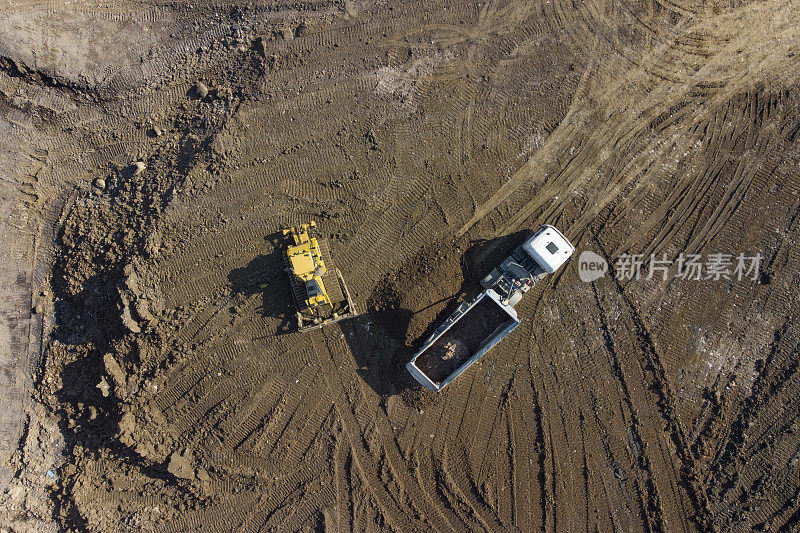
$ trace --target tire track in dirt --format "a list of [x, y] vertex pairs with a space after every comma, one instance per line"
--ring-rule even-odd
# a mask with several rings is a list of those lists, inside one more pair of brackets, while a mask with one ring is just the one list
[[[392, 528], [397, 529], [402, 528], [401, 524], [407, 524], [399, 503], [391, 495], [385, 488], [382, 482], [374, 476], [378, 471], [368, 445], [364, 441], [363, 434], [346, 391], [337, 377], [338, 373], [335, 360], [331, 358], [331, 351], [327, 336], [320, 330], [315, 330], [309, 335], [310, 341], [315, 350], [319, 363], [323, 369], [326, 382], [333, 393], [337, 413], [342, 424], [351, 449], [352, 457], [362, 479], [383, 517]], [[324, 344], [328, 349], [328, 353], [321, 353], [316, 347]], [[343, 405], [342, 400], [347, 400], [347, 404]]]
[[[201, 501], [201, 509], [183, 508], [166, 528], [252, 531], [301, 528], [446, 530], [459, 529], [694, 529], [685, 516], [695, 513], [715, 524], [738, 524], [737, 518], [703, 501], [703, 492], [720, 486], [687, 478], [714, 460], [692, 456], [696, 442], [712, 448], [727, 437], [715, 431], [733, 411], [730, 402], [707, 416], [709, 431], [695, 428], [691, 396], [683, 394], [673, 374], [682, 362], [661, 344], [644, 288], [626, 284], [592, 286], [597, 313], [580, 306], [568, 272], [537, 288], [522, 303], [525, 325], [425, 409], [373, 390], [366, 374], [402, 353], [395, 338], [381, 346], [364, 327], [379, 314], [304, 335], [281, 333], [283, 272], [268, 272], [271, 246], [262, 239], [288, 223], [316, 216], [353, 291], [362, 302], [384, 277], [434, 243], [447, 249], [451, 235], [500, 235], [542, 220], [555, 221], [574, 238], [596, 231], [607, 250], [638, 250], [655, 234], [654, 251], [680, 244], [699, 251], [736, 242], [730, 234], [743, 221], [736, 214], [770, 178], [794, 138], [790, 99], [757, 87], [776, 73], [754, 68], [758, 45], [775, 72], [793, 63], [779, 59], [795, 15], [738, 52], [738, 42], [730, 13], [717, 15], [699, 5], [493, 2], [481, 7], [393, 5], [393, 13], [334, 16], [317, 25], [314, 17], [337, 10], [327, 3], [302, 5], [317, 15], [283, 14], [282, 26], [263, 26], [263, 90], [242, 104], [210, 147], [209, 164], [222, 164], [219, 171], [196, 169], [158, 223], [165, 245], [151, 267], [169, 307], [161, 339], [140, 349], [157, 391], [140, 410], [164, 419], [141, 429], [174, 437], [154, 463], [185, 447], [211, 476], [211, 493], [202, 493], [198, 480], [177, 482]], [[764, 421], [735, 455], [755, 458], [724, 502], [733, 502], [742, 487], [757, 485], [768, 458], [791, 462], [790, 415], [779, 410], [786, 393], [763, 409]], [[98, 147], [80, 165], [111, 158], [124, 162], [147, 140], [138, 129], [115, 141], [93, 128], [114, 126], [89, 113], [74, 111], [85, 123], [87, 141]], [[792, 520], [791, 484], [779, 496], [765, 501], [752, 519]], [[182, 78], [139, 105], [139, 112], [183, 100], [190, 85]], [[787, 14], [773, 1], [729, 10], [758, 26], [768, 13]], [[400, 72], [409, 94], [379, 92], [376, 80], [384, 66]], [[421, 289], [401, 302], [412, 313], [410, 333], [421, 329], [412, 312], [432, 303]], [[548, 51], [576, 64], [570, 75], [536, 61]], [[690, 143], [700, 140], [696, 153], [676, 159], [707, 167], [662, 169]], [[462, 274], [437, 272], [434, 258], [423, 261], [431, 286]], [[782, 354], [769, 374], [795, 379]], [[776, 287], [770, 312], [781, 312], [789, 301]], [[122, 508], [157, 503], [116, 494]], [[97, 481], [117, 463], [109, 461], [85, 476]], [[747, 286], [732, 285], [731, 302], [747, 297]], [[580, 71], [585, 72], [573, 98], [546, 94], [572, 92]], [[81, 499], [81, 511], [96, 517], [92, 500]], [[636, 209], [658, 213], [637, 224]], [[768, 423], [784, 432], [772, 439]], [[174, 493], [163, 490], [159, 506]], [[733, 62], [744, 53], [746, 67]]]
[[[440, 489], [436, 484], [432, 486], [418, 483], [419, 478], [412, 477], [409, 471], [408, 461], [404, 457], [389, 421], [381, 407], [370, 402], [364, 403], [372, 413], [368, 424], [374, 424], [383, 454], [388, 463], [391, 472], [403, 494], [403, 499], [408, 498], [412, 506], [420, 508], [420, 515], [437, 530], [450, 530], [458, 524], [456, 516], [448, 510], [447, 505], [432, 505], [432, 501], [444, 504], [446, 500], [441, 500]], [[341, 342], [330, 336], [326, 335], [325, 340], [332, 357], [336, 360], [336, 354], [344, 355], [349, 353]], [[412, 454], [423, 453], [427, 446], [421, 442], [421, 451]], [[361, 335], [357, 328], [349, 333]], [[355, 385], [356, 391], [361, 387]], [[353, 394], [359, 395], [355, 390]], [[344, 364], [348, 364], [345, 359]], [[339, 348], [334, 347], [338, 344]]]
[[[713, 76], [716, 90], [711, 102], [705, 104], [712, 111], [741, 88], [758, 81], [752, 74], [744, 75], [736, 70], [720, 73], [720, 68], [730, 67], [731, 48], [742, 43], [724, 35], [714, 40], [722, 44], [699, 70], [678, 80], [655, 82], [646, 68], [628, 69], [624, 78], [616, 77], [613, 73], [623, 70], [607, 64], [596, 66], [597, 72], [588, 71], [567, 115], [545, 145], [488, 201], [481, 206], [467, 223], [458, 231], [457, 236], [462, 236], [480, 220], [507, 200], [524, 185], [543, 186], [536, 194], [536, 199], [523, 206], [496, 234], [513, 232], [534, 213], [553, 198], [557, 199], [546, 212], [552, 214], [562, 207], [570, 191], [583, 186], [614, 157], [620, 147], [624, 147], [644, 132], [654, 120], [666, 113], [678, 102], [690, 95], [693, 87], [709, 83], [708, 76]], [[593, 207], [583, 215], [583, 221], [574, 236], [615, 197], [618, 192], [635, 179], [642, 166], [638, 164], [611, 178], [612, 194], [606, 193], [592, 203]], [[641, 64], [657, 64], [667, 58], [679, 40], [673, 39], [671, 46], [656, 48]], [[586, 109], [599, 108], [609, 118], [599, 124], [587, 121]], [[602, 102], [603, 97], [593, 94], [601, 85], [605, 94], [614, 94], [613, 99], [599, 105], [581, 100], [581, 96], [585, 91], [591, 102]], [[552, 161], [558, 161], [558, 154], [571, 153], [578, 153], [565, 166], [552, 168]], [[619, 97], [620, 91], [606, 91], [609, 83], [619, 87], [623, 93], [629, 91], [628, 87], [635, 86], [637, 95], [626, 98]], [[776, 33], [792, 32], [791, 25], [783, 25]], [[763, 13], [749, 12], [752, 17], [762, 17]], [[700, 27], [710, 26], [707, 22], [701, 22]], [[694, 120], [700, 120], [704, 114], [700, 114]], [[740, 71], [744, 67], [732, 66]]]
[[[764, 113], [763, 105], [743, 118], [741, 107], [736, 104], [744, 98], [749, 102], [756, 98], [757, 92], [734, 99], [714, 119], [716, 126], [712, 129], [709, 124], [694, 126], [697, 131], [709, 130], [713, 132], [701, 153], [713, 153], [714, 161], [693, 181], [684, 181], [682, 186], [674, 189], [666, 201], [655, 207], [640, 231], [628, 238], [612, 255], [617, 255], [629, 250], [650, 231], [660, 224], [664, 224], [649, 246], [642, 251], [642, 255], [649, 256], [681, 231], [708, 199], [709, 193], [721, 190], [719, 176], [726, 169], [733, 152], [744, 150], [752, 153], [752, 157], [740, 161], [732, 172], [734, 178], [725, 185], [724, 194], [710, 200], [714, 210], [703, 224], [689, 235], [685, 253], [696, 253], [706, 247], [741, 204], [759, 174], [763, 177], [776, 167], [788, 141], [792, 141], [797, 136], [797, 123], [787, 115], [773, 117]], [[723, 140], [718, 136], [726, 130], [732, 132]], [[776, 102], [765, 106], [774, 110], [780, 106]], [[769, 127], [761, 121], [770, 121]], [[767, 97], [769, 102], [774, 102], [773, 98]]]

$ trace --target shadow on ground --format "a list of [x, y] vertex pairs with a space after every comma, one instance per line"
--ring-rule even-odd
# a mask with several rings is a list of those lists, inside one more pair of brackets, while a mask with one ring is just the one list
[[280, 322], [274, 334], [281, 334], [290, 333], [296, 331], [297, 327], [295, 302], [291, 290], [283, 256], [283, 236], [281, 232], [276, 232], [265, 237], [269, 251], [265, 254], [256, 256], [246, 266], [232, 270], [228, 276], [232, 294], [237, 295], [251, 296], [257, 294], [261, 294], [262, 301], [258, 311], [267, 317], [277, 318]]
[[[506, 257], [533, 232], [526, 230], [493, 239], [473, 241], [460, 259], [462, 282], [460, 288], [453, 294], [428, 303], [422, 308], [412, 311], [404, 306], [404, 295], [395, 282], [386, 279], [379, 284], [364, 306], [363, 313], [356, 318], [341, 322], [341, 328], [358, 365], [360, 376], [381, 398], [400, 394], [406, 396], [428, 396], [427, 391], [410, 375], [405, 366], [433, 332], [465, 299], [473, 298], [483, 291], [479, 281]], [[413, 315], [425, 312], [442, 304], [446, 304], [429, 322], [422, 333], [409, 338], [409, 329]], [[430, 275], [438, 275], [434, 267]]]

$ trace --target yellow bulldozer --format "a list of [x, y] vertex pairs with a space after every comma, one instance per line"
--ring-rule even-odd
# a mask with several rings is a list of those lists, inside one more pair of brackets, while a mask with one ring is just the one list
[[298, 329], [302, 331], [321, 327], [356, 315], [356, 309], [341, 272], [334, 268], [327, 241], [315, 237], [316, 224], [313, 220], [309, 223], [283, 229], [283, 235], [287, 238], [285, 259], [292, 289], [297, 308]]

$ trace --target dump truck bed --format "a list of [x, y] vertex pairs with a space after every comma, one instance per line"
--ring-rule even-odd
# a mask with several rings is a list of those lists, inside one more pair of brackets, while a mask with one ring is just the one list
[[502, 304], [496, 293], [490, 289], [480, 294], [473, 302], [461, 304], [434, 333], [407, 366], [412, 375], [426, 387], [432, 390], [440, 390], [472, 364], [520, 323], [512, 307]]

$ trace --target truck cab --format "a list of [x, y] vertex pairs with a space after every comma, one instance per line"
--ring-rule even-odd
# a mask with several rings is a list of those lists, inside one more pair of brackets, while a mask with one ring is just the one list
[[542, 225], [533, 235], [528, 238], [506, 259], [489, 273], [481, 282], [484, 289], [493, 289], [504, 297], [504, 302], [514, 306], [520, 301], [522, 297], [535, 283], [548, 274], [556, 271], [574, 254], [575, 248], [558, 229], [549, 225]]
[[558, 229], [553, 226], [547, 225], [543, 225], [535, 234], [525, 241], [522, 245], [523, 250], [548, 273], [553, 273], [559, 268], [574, 254], [575, 248]]

